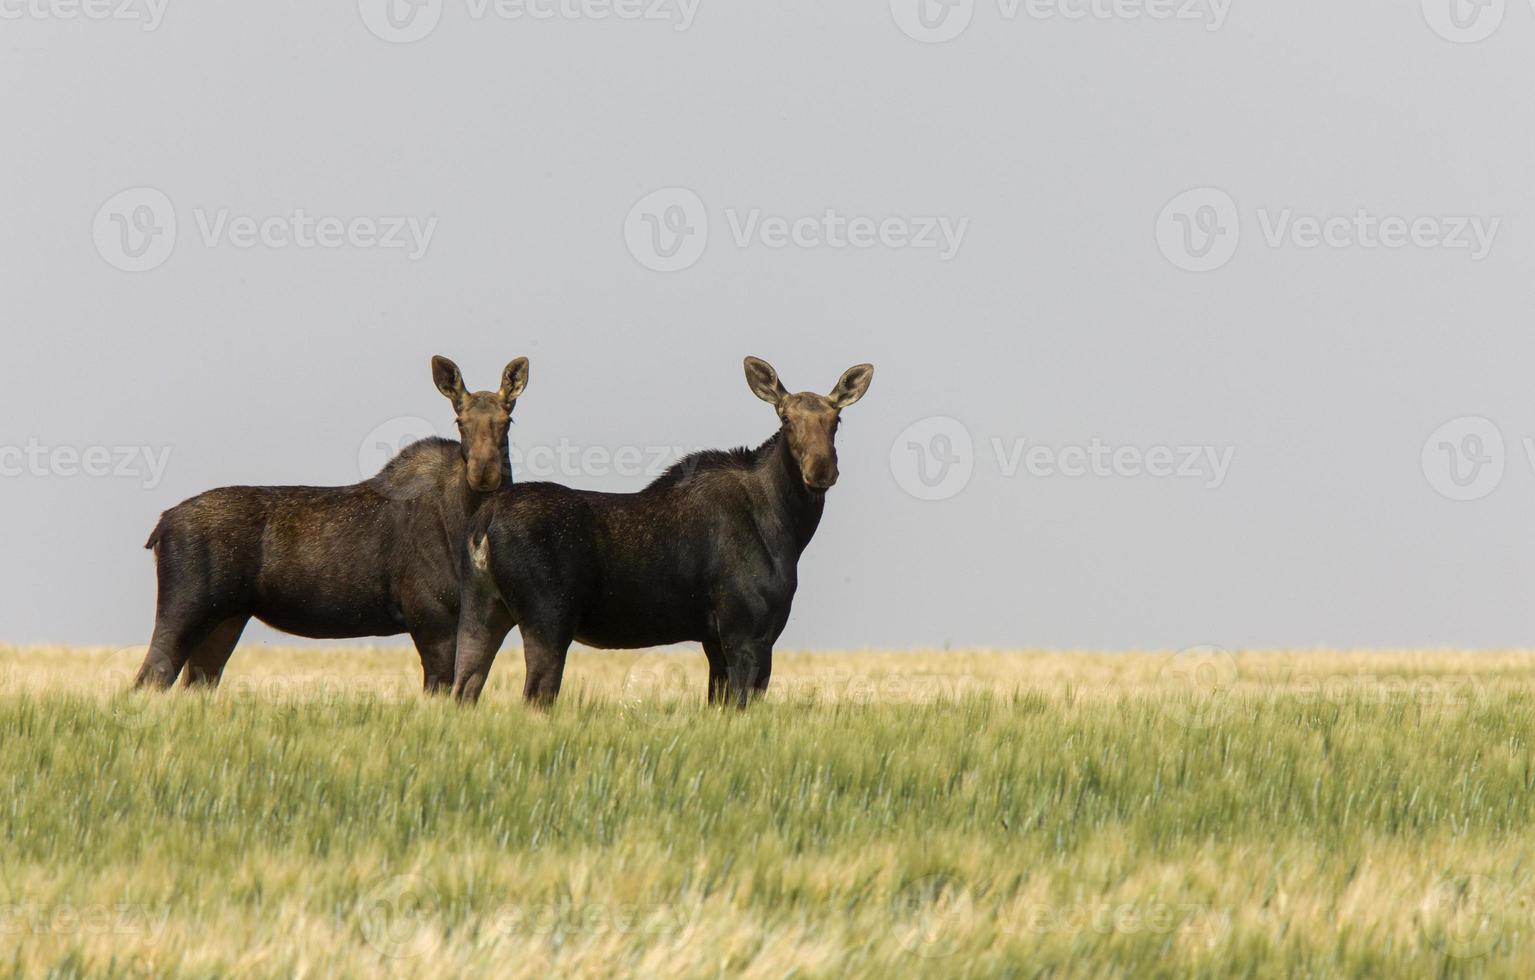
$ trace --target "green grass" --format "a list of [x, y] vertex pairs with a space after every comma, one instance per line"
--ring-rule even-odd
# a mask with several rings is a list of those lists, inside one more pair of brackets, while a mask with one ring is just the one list
[[322, 698], [105, 695], [13, 684], [0, 693], [0, 943], [0, 975], [577, 975], [764, 976], [1528, 976], [1535, 975], [1535, 757], [1535, 688], [1499, 681], [1460, 698], [1246, 689], [1213, 697], [1179, 690], [1046, 689], [978, 693], [939, 703], [819, 702], [811, 695], [726, 714], [686, 703], [628, 704], [578, 691], [545, 716], [501, 697], [472, 710], [411, 698], [385, 703], [356, 690]]

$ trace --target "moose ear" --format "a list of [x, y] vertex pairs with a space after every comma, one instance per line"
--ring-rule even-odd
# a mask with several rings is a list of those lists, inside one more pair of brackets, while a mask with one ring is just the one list
[[828, 397], [834, 406], [840, 410], [853, 404], [860, 400], [867, 390], [872, 380], [873, 372], [873, 364], [863, 363], [848, 369], [842, 376]]
[[439, 355], [432, 358], [432, 367], [434, 383], [440, 392], [452, 402], [456, 408], [460, 407], [466, 395], [466, 391], [460, 370], [452, 360]]
[[507, 364], [503, 372], [501, 386], [498, 393], [498, 400], [509, 410], [526, 387], [529, 375], [529, 360], [525, 357], [518, 357]]
[[762, 400], [776, 407], [787, 393], [774, 368], [764, 360], [748, 355], [744, 360], [745, 375], [750, 389]]

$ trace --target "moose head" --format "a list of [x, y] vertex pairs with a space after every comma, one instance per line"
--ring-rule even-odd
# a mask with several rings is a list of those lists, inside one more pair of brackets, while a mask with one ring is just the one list
[[781, 421], [783, 438], [806, 486], [815, 491], [825, 491], [836, 483], [838, 475], [835, 435], [839, 426], [841, 410], [857, 402], [867, 390], [872, 380], [873, 366], [867, 363], [854, 366], [845, 372], [829, 394], [823, 395], [811, 392], [789, 393], [770, 364], [758, 358], [749, 356], [743, 361], [748, 385], [757, 396], [774, 407]]
[[458, 366], [446, 357], [434, 356], [432, 360], [433, 377], [437, 388], [454, 406], [468, 485], [477, 492], [493, 492], [501, 486], [503, 475], [510, 477], [510, 463], [508, 433], [512, 412], [528, 381], [529, 363], [527, 357], [519, 357], [508, 363], [503, 372], [499, 391], [467, 392]]

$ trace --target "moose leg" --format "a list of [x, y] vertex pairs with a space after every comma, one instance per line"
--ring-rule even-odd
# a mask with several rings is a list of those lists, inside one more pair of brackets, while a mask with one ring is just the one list
[[560, 690], [569, 646], [573, 639], [573, 630], [566, 628], [539, 628], [523, 624], [522, 633], [527, 674], [524, 692], [524, 701], [545, 708], [553, 703]]
[[765, 598], [748, 593], [728, 598], [719, 605], [716, 615], [727, 689], [723, 701], [744, 708], [751, 696], [765, 689], [771, 672], [772, 645], [782, 627], [773, 625], [771, 607]]
[[754, 646], [742, 641], [728, 645], [733, 654], [727, 668], [727, 690], [722, 703], [745, 709], [752, 692], [757, 670], [758, 654]]
[[773, 653], [771, 645], [759, 650], [756, 663], [756, 675], [752, 683], [752, 694], [754, 698], [764, 695], [768, 687], [772, 671], [773, 659]]
[[458, 700], [472, 703], [478, 700], [488, 676], [489, 671], [507, 634], [515, 624], [511, 615], [498, 596], [487, 590], [467, 583], [463, 592], [458, 629], [453, 677], [453, 696]]
[[205, 639], [195, 647], [187, 661], [182, 676], [183, 687], [205, 686], [217, 687], [223, 671], [248, 621], [248, 616], [230, 618], [215, 626]]
[[709, 676], [707, 698], [709, 704], [724, 703], [727, 691], [727, 667], [724, 651], [718, 638], [704, 640], [704, 649], [709, 665]]
[[171, 687], [192, 653], [209, 637], [217, 624], [176, 611], [162, 612], [158, 615], [148, 651], [134, 684], [135, 688], [152, 688], [162, 690]]
[[448, 693], [452, 688], [455, 665], [456, 631], [445, 628], [428, 629], [423, 627], [418, 627], [410, 632], [422, 662], [424, 694], [431, 695]]
[[749, 699], [757, 690], [756, 686], [760, 665], [770, 662], [772, 644], [743, 633], [735, 635], [725, 634], [721, 644], [724, 666], [723, 688], [717, 703], [733, 705], [744, 709]]

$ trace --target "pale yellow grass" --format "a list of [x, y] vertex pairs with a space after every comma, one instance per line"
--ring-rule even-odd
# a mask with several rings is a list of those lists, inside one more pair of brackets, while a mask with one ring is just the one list
[[[1115, 651], [1015, 649], [778, 650], [768, 700], [780, 702], [916, 704], [981, 695], [1006, 696], [1030, 692], [1055, 697], [1092, 699], [1218, 691], [1225, 695], [1267, 697], [1291, 694], [1324, 698], [1358, 697], [1454, 703], [1495, 691], [1535, 685], [1535, 650], [1347, 649], [1229, 650], [1203, 646], [1186, 650]], [[414, 649], [398, 646], [292, 647], [244, 644], [234, 655], [223, 679], [226, 696], [271, 700], [304, 700], [357, 695], [396, 701], [420, 694], [421, 671]], [[702, 700], [708, 670], [701, 650], [685, 647], [635, 651], [601, 651], [575, 646], [568, 660], [562, 696], [613, 702]], [[0, 691], [114, 694], [130, 686], [145, 653], [145, 647], [0, 646]], [[520, 647], [508, 647], [499, 654], [484, 696], [490, 701], [519, 700], [524, 671]]]

